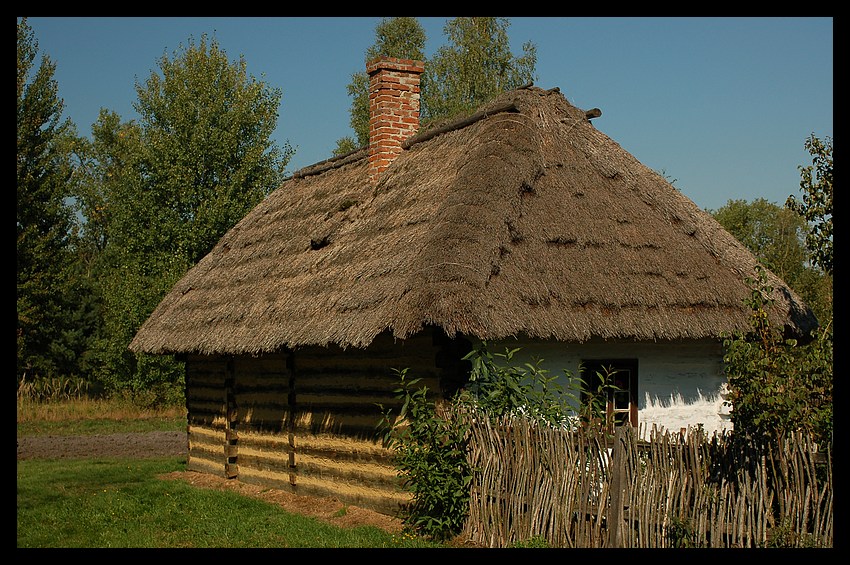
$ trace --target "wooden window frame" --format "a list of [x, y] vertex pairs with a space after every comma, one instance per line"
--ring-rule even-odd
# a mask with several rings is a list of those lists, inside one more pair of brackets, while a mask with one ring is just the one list
[[581, 396], [581, 403], [583, 407], [591, 398], [587, 387], [592, 383], [596, 373], [604, 368], [609, 368], [613, 370], [609, 378], [609, 385], [611, 377], [615, 377], [618, 372], [629, 371], [628, 382], [628, 406], [625, 410], [616, 408], [616, 401], [621, 400], [615, 398], [617, 391], [607, 391], [606, 406], [606, 427], [610, 430], [617, 425], [621, 425], [616, 422], [616, 413], [628, 414], [627, 423], [634, 427], [638, 427], [638, 399], [639, 367], [638, 358], [596, 358], [592, 359], [581, 359], [581, 376], [583, 382]]

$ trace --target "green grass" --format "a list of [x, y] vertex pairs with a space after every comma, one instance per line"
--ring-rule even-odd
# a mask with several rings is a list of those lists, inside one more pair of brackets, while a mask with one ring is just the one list
[[[339, 528], [313, 518], [287, 512], [278, 506], [232, 492], [197, 488], [181, 481], [159, 479], [159, 474], [186, 470], [185, 458], [167, 457], [144, 459], [115, 458], [39, 459], [17, 461], [17, 548], [434, 548], [443, 546], [406, 535], [395, 535], [374, 527]], [[121, 401], [94, 401], [83, 399], [43, 402], [18, 398], [17, 435], [70, 435], [179, 430], [186, 430], [185, 410], [174, 408], [155, 411], [137, 409]]]
[[25, 460], [17, 462], [17, 547], [22, 548], [412, 548], [441, 547], [421, 539], [391, 534], [374, 527], [339, 528], [315, 519], [285, 512], [277, 506], [231, 492], [199, 489], [180, 481], [157, 479], [158, 474], [185, 470], [185, 461], [180, 458], [123, 459], [105, 458], [101, 459]]

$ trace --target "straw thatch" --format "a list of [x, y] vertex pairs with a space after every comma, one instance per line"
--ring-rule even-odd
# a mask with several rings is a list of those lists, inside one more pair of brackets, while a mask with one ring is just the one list
[[[382, 331], [405, 339], [427, 326], [440, 326], [451, 336], [457, 333], [489, 340], [521, 335], [581, 342], [593, 337], [650, 340], [715, 337], [749, 327], [749, 311], [742, 301], [750, 292], [744, 278], [754, 276], [757, 260], [707, 213], [589, 123], [593, 115], [570, 105], [559, 91], [529, 87], [506, 93], [460, 125], [418, 135], [384, 173], [376, 186], [369, 184], [365, 150], [300, 171], [258, 205], [176, 284], [140, 329], [130, 349], [152, 353], [254, 354], [307, 345], [367, 346]], [[776, 302], [771, 314], [773, 323], [799, 336], [817, 325], [812, 313], [787, 286], [771, 274]]]

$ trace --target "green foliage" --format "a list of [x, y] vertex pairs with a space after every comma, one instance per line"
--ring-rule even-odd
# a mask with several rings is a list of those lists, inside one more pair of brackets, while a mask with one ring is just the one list
[[491, 417], [512, 416], [521, 416], [537, 423], [555, 428], [570, 428], [579, 424], [592, 427], [610, 427], [614, 423], [607, 421], [607, 400], [618, 389], [612, 382], [613, 367], [606, 367], [585, 379], [573, 375], [568, 371], [562, 372], [567, 386], [562, 385], [558, 377], [541, 366], [542, 358], [520, 365], [514, 364], [513, 359], [519, 348], [511, 350], [506, 348], [504, 353], [491, 353], [485, 341], [463, 358], [471, 363], [469, 384], [458, 394], [457, 402], [471, 404]]
[[789, 516], [779, 524], [771, 529], [767, 532], [767, 541], [759, 547], [772, 548], [813, 548], [818, 547], [817, 539], [811, 534], [795, 532], [796, 531]]
[[205, 255], [224, 233], [282, 181], [282, 171], [290, 155], [289, 148], [282, 153], [270, 140], [275, 127], [281, 92], [248, 76], [244, 59], [231, 63], [215, 41], [209, 41], [203, 36], [197, 45], [192, 41], [171, 59], [163, 55], [159, 62], [161, 74], [152, 73], [144, 85], [136, 85], [138, 101], [134, 106], [139, 114], [142, 136], [142, 178], [144, 190], [151, 190], [162, 203], [156, 208], [173, 232], [172, 243], [192, 265]]
[[511, 52], [507, 31], [510, 22], [505, 18], [487, 17], [458, 17], [448, 22], [443, 30], [450, 43], [439, 48], [434, 56], [427, 62], [422, 81], [422, 114], [423, 124], [448, 118], [471, 111], [500, 93], [517, 88], [535, 80], [536, 48], [530, 41], [523, 44], [523, 55], [515, 58]]
[[337, 140], [337, 144], [333, 151], [333, 155], [336, 156], [344, 155], [359, 149], [360, 146], [354, 138], [348, 136]]
[[700, 547], [696, 540], [696, 534], [694, 531], [694, 526], [691, 519], [681, 519], [675, 516], [670, 516], [670, 525], [667, 531], [667, 537], [671, 548], [689, 548]]
[[[579, 404], [578, 419], [579, 424], [586, 430], [592, 432], [599, 429], [603, 429], [610, 434], [615, 426], [613, 415], [608, 414], [607, 405], [613, 394], [621, 389], [613, 383], [613, 376], [616, 372], [613, 366], [603, 366], [600, 370], [590, 375], [587, 380], [581, 379], [577, 380], [584, 395]], [[572, 384], [576, 379], [571, 379]]]
[[729, 200], [725, 206], [712, 213], [716, 220], [739, 241], [745, 245], [766, 267], [791, 286], [802, 276], [808, 257], [804, 244], [807, 228], [805, 221], [792, 211], [760, 198], [749, 202], [742, 200]]
[[[485, 413], [492, 417], [523, 415], [531, 420], [552, 427], [568, 426], [571, 404], [578, 405], [580, 399], [572, 386], [565, 388], [557, 381], [557, 376], [550, 375], [548, 371], [540, 366], [541, 360], [521, 366], [512, 365], [513, 357], [520, 349], [506, 349], [504, 353], [491, 354], [485, 341], [462, 359], [472, 362], [469, 383], [459, 396], [460, 402], [472, 402]], [[573, 382], [572, 375], [566, 373], [569, 383]]]
[[832, 275], [833, 269], [833, 227], [832, 223], [833, 207], [833, 140], [828, 137], [823, 142], [812, 134], [805, 143], [805, 147], [813, 157], [813, 165], [799, 168], [801, 172], [801, 181], [800, 186], [803, 193], [802, 202], [792, 196], [787, 197], [786, 206], [800, 215], [811, 225], [811, 229], [807, 235], [806, 242], [815, 264], [821, 267], [827, 274]]
[[163, 297], [187, 270], [211, 250], [225, 232], [282, 182], [284, 167], [293, 153], [289, 145], [282, 149], [272, 143], [281, 93], [248, 75], [243, 58], [231, 63], [216, 42], [203, 37], [197, 44], [192, 40], [171, 58], [164, 56], [159, 60], [159, 72], [153, 72], [143, 84], [136, 83], [138, 122], [123, 123], [117, 114], [103, 110], [92, 128], [92, 142], [86, 147], [85, 182], [78, 189], [79, 210], [87, 219], [82, 241], [91, 284], [102, 306], [102, 328], [86, 360], [92, 375], [107, 391], [131, 395], [143, 404], [170, 403], [183, 389], [183, 364], [168, 356], [135, 355], [127, 349], [136, 332]]
[[391, 409], [385, 410], [380, 427], [384, 433], [384, 445], [395, 452], [395, 462], [404, 485], [412, 494], [413, 500], [405, 510], [403, 519], [405, 526], [418, 534], [437, 540], [445, 540], [460, 532], [468, 512], [469, 488], [473, 475], [466, 458], [467, 429], [437, 414], [437, 408], [429, 399], [427, 387], [416, 387], [421, 379], [407, 379], [408, 369], [395, 371], [399, 379], [399, 387], [395, 391], [402, 405], [397, 416], [393, 416]]
[[395, 17], [393, 18], [383, 18], [375, 30], [376, 41], [374, 45], [367, 49], [365, 58], [367, 62], [381, 56], [386, 56], [403, 59], [423, 60], [424, 56], [424, 48], [426, 40], [426, 33], [415, 17]]
[[733, 408], [731, 416], [735, 434], [751, 438], [757, 442], [770, 441], [783, 434], [798, 431], [811, 434], [821, 447], [832, 446], [833, 362], [831, 325], [816, 331], [811, 342], [803, 347], [794, 340], [784, 340], [780, 334], [770, 326], [767, 311], [773, 302], [770, 296], [773, 289], [767, 285], [765, 270], [759, 266], [756, 279], [747, 279], [753, 290], [746, 302], [752, 311], [752, 325], [749, 334], [739, 333], [724, 340], [726, 351], [724, 358], [725, 368], [731, 390], [729, 401]]
[[89, 306], [77, 281], [72, 259], [74, 247], [72, 210], [66, 202], [77, 179], [73, 156], [78, 141], [73, 123], [60, 117], [64, 107], [54, 77], [56, 66], [44, 55], [36, 68], [38, 44], [26, 18], [20, 18], [17, 24], [17, 111], [16, 115], [17, 143], [16, 206], [16, 281], [17, 323], [16, 372], [18, 381], [53, 378], [79, 372], [78, 358], [86, 346], [87, 312]]
[[[540, 360], [520, 366], [509, 365], [518, 349], [506, 350], [504, 354], [490, 354], [485, 342], [464, 357], [472, 365], [470, 381], [454, 398], [443, 400], [439, 410], [433, 401], [426, 386], [418, 386], [421, 379], [408, 379], [408, 369], [394, 371], [399, 379], [399, 386], [395, 391], [401, 407], [397, 415], [381, 406], [383, 418], [379, 425], [385, 446], [394, 451], [395, 464], [404, 485], [412, 494], [413, 501], [404, 511], [404, 524], [415, 532], [437, 540], [445, 540], [461, 531], [469, 509], [469, 487], [474, 476], [467, 459], [468, 430], [456, 416], [458, 412], [483, 414], [488, 417], [521, 416], [547, 426], [558, 427], [572, 426], [570, 401], [579, 402], [580, 379], [573, 379], [568, 372], [569, 386], [563, 387], [540, 366]], [[600, 414], [598, 406], [592, 405], [584, 409], [588, 421], [604, 419], [604, 402]], [[598, 374], [601, 383], [597, 391], [604, 396], [606, 378]]]
[[[535, 80], [536, 47], [529, 42], [523, 45], [523, 57], [514, 57], [511, 53], [507, 34], [508, 20], [504, 18], [458, 17], [448, 22], [443, 30], [450, 40], [450, 45], [441, 47], [431, 60], [425, 60], [424, 53], [426, 34], [416, 18], [408, 17], [384, 18], [376, 28], [376, 42], [365, 52], [365, 61], [369, 62], [379, 56], [384, 56], [425, 61], [425, 70], [421, 82], [421, 113], [423, 125], [471, 111], [502, 92], [516, 88]], [[368, 145], [369, 133], [368, 75], [363, 71], [353, 74], [347, 89], [353, 103], [350, 110], [351, 125], [356, 137], [338, 140], [334, 155], [341, 155], [355, 148]]]
[[527, 540], [517, 542], [510, 547], [517, 548], [549, 548], [550, 546], [549, 542], [542, 536], [534, 536]]
[[750, 250], [763, 265], [779, 277], [798, 293], [821, 321], [830, 319], [832, 310], [832, 275], [811, 264], [811, 255], [806, 246], [806, 241], [810, 234], [809, 225], [805, 218], [786, 207], [782, 207], [761, 198], [749, 202], [742, 200], [731, 200], [723, 207], [711, 213], [718, 222]]

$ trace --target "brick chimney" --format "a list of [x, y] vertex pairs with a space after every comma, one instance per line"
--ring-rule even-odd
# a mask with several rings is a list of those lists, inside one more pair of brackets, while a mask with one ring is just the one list
[[419, 127], [420, 95], [420, 76], [424, 70], [424, 63], [420, 61], [387, 57], [380, 57], [367, 64], [367, 72], [369, 76], [369, 107], [370, 111], [368, 160], [370, 181], [375, 185], [380, 175], [402, 151], [401, 145], [408, 138], [416, 133]]

